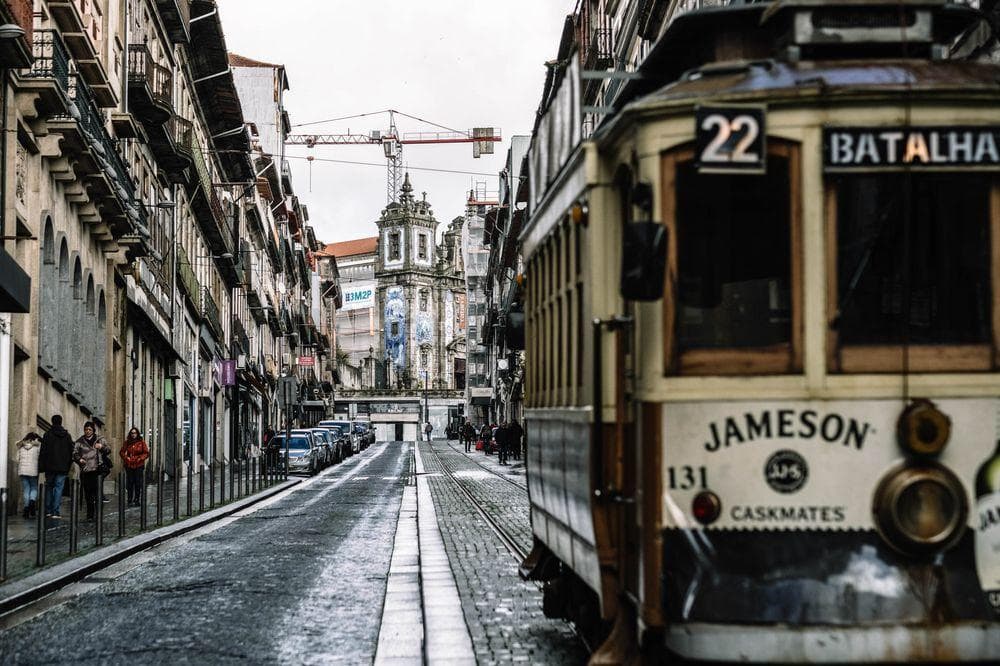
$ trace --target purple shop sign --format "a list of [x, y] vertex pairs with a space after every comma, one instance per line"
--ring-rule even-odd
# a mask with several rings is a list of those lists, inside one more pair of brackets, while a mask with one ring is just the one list
[[232, 386], [236, 385], [236, 370], [237, 364], [236, 360], [223, 360], [221, 363], [221, 380], [220, 384], [223, 386]]

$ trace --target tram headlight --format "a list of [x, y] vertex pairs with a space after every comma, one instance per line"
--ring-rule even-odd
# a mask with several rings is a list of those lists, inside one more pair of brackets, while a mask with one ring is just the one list
[[875, 492], [873, 510], [876, 526], [881, 535], [893, 548], [907, 555], [925, 555], [942, 551], [954, 545], [963, 532], [968, 514], [968, 504], [964, 488], [956, 475], [945, 467], [935, 464], [914, 466], [908, 465], [895, 469], [883, 478]]
[[919, 456], [935, 456], [941, 453], [950, 438], [951, 420], [928, 399], [916, 399], [909, 404], [900, 415], [897, 424], [897, 441], [904, 450]]
[[721, 512], [721, 501], [715, 493], [706, 490], [699, 493], [695, 496], [692, 502], [692, 513], [696, 520], [703, 525], [709, 525], [717, 520]]

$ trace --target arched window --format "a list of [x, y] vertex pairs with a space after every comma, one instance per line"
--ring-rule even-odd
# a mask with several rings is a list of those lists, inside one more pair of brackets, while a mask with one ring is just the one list
[[95, 314], [95, 295], [94, 280], [92, 275], [88, 275], [87, 284], [85, 306], [85, 312], [90, 315]]
[[73, 285], [73, 299], [81, 299], [84, 297], [83, 290], [82, 266], [79, 257], [76, 257], [74, 263], [72, 287]]
[[97, 304], [98, 325], [100, 329], [106, 328], [106, 321], [107, 317], [106, 304], [104, 290], [102, 289], [98, 291]]
[[54, 230], [51, 217], [47, 216], [44, 223], [43, 241], [42, 250], [42, 260], [44, 264], [55, 264], [56, 255], [55, 250]]
[[59, 261], [59, 278], [62, 280], [68, 281], [69, 277], [69, 259], [68, 246], [65, 238], [63, 238], [60, 246]]

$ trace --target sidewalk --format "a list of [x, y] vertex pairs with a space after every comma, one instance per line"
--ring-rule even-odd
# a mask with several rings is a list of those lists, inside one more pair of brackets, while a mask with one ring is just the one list
[[[144, 523], [141, 507], [124, 507], [124, 495], [119, 493], [119, 478], [108, 477], [104, 482], [104, 495], [109, 500], [101, 505], [103, 532], [100, 544], [97, 537], [97, 524], [86, 520], [86, 507], [80, 486], [67, 480], [61, 507], [62, 520], [46, 519], [44, 566], [49, 566], [93, 550], [96, 546], [111, 544], [123, 538], [134, 536], [155, 528], [182, 520], [264, 489], [267, 485], [261, 477], [246, 478], [251, 465], [244, 465], [242, 478], [237, 478], [234, 486], [230, 481], [230, 467], [227, 463], [224, 469], [221, 465], [210, 470], [206, 467], [203, 474], [180, 478], [175, 507], [173, 479], [165, 478], [162, 485], [162, 500], [158, 502], [157, 470], [147, 470]], [[39, 522], [37, 518], [23, 519], [20, 512], [8, 517], [7, 556], [7, 575], [4, 583], [37, 572]], [[76, 552], [71, 552], [71, 493], [75, 487], [78, 493], [78, 506]], [[240, 470], [237, 462], [234, 473]], [[226, 497], [222, 498], [223, 485]]]

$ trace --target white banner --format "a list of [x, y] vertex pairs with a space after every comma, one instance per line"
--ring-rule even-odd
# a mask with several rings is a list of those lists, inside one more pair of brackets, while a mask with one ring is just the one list
[[374, 283], [348, 283], [343, 290], [343, 306], [340, 310], [345, 311], [369, 308], [373, 308], [375, 304], [375, 287]]
[[[665, 404], [663, 412], [663, 477], [665, 524], [674, 527], [701, 527], [692, 517], [692, 500], [702, 489], [713, 491], [722, 502], [720, 518], [707, 529], [785, 530], [806, 529], [872, 529], [872, 497], [882, 477], [904, 459], [896, 440], [896, 423], [903, 406], [900, 400], [877, 401], [795, 401]], [[978, 467], [991, 455], [995, 447], [1000, 400], [987, 398], [934, 400], [937, 407], [951, 419], [951, 437], [938, 461], [956, 474], [964, 484], [970, 508], [975, 506], [974, 482]], [[969, 510], [968, 525], [976, 527], [977, 511]]]

